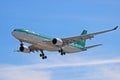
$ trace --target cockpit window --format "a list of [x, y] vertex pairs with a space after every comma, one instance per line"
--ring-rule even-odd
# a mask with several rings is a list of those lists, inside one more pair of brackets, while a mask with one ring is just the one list
[[17, 31], [15, 28], [13, 31]]
[[24, 32], [26, 30], [20, 29], [15, 29], [12, 31]]

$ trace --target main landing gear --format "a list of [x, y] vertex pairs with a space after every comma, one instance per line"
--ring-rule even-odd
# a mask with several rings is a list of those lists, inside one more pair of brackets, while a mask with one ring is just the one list
[[46, 57], [43, 51], [44, 50], [39, 50], [41, 51], [40, 57], [43, 59], [47, 59], [47, 55]]
[[63, 50], [62, 48], [57, 52], [61, 53], [62, 56], [66, 54]]

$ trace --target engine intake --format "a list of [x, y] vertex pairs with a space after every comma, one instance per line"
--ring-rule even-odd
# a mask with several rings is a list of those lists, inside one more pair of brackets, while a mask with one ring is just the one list
[[29, 47], [27, 46], [21, 46], [19, 49], [19, 51], [26, 53], [29, 53], [30, 51]]
[[63, 45], [63, 41], [59, 38], [53, 38], [52, 42], [54, 45], [58, 45], [59, 46]]

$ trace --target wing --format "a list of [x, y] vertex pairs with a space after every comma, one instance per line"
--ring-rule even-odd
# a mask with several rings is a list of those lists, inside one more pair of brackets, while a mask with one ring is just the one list
[[72, 37], [66, 38], [62, 38], [63, 42], [63, 45], [68, 45], [68, 44], [77, 42], [81, 40], [84, 40], [94, 38], [94, 36], [100, 34], [112, 31], [116, 30], [118, 27], [117, 25], [116, 27], [115, 27], [112, 29], [102, 31], [89, 34], [83, 35]]

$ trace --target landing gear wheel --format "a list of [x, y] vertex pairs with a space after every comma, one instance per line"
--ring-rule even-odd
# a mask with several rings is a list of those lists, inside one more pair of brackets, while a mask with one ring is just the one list
[[44, 55], [45, 54], [40, 54], [40, 57], [43, 57]]
[[47, 59], [47, 56], [44, 56], [45, 59]]
[[47, 59], [47, 56], [43, 56], [42, 59]]
[[41, 58], [44, 59], [44, 57]]
[[61, 52], [61, 54], [62, 56], [66, 54], [65, 52]]

